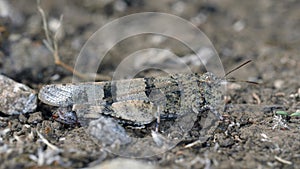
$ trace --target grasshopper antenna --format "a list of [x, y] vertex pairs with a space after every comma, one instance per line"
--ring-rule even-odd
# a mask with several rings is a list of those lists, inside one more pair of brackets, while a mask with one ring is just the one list
[[251, 60], [249, 60], [245, 62], [233, 69], [226, 73], [224, 77], [225, 77], [231, 73], [237, 70], [251, 62], [253, 61]]
[[[250, 63], [251, 62], [253, 61], [251, 60], [247, 60], [247, 61], [243, 63], [235, 68], [226, 73], [224, 77], [226, 77], [233, 72]], [[237, 81], [240, 82], [244, 82], [252, 84], [257, 84], [255, 85], [259, 84], [259, 83], [251, 81]], [[233, 79], [229, 80], [231, 82], [238, 82], [235, 80], [231, 80]]]

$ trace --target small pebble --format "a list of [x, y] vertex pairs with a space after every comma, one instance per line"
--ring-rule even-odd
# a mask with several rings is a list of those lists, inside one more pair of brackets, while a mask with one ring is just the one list
[[274, 83], [274, 87], [277, 89], [281, 88], [283, 86], [284, 82], [283, 80], [277, 79], [279, 80], [275, 80]]
[[241, 89], [242, 86], [240, 84], [236, 83], [228, 83], [227, 85], [227, 89], [232, 90], [237, 90]]
[[125, 129], [121, 126], [114, 120], [111, 118], [101, 117], [97, 120], [92, 121], [89, 123], [88, 132], [94, 137], [92, 138], [96, 138], [100, 143], [101, 144], [105, 146], [115, 146], [115, 144], [126, 144], [131, 142], [131, 138], [127, 135]]
[[139, 169], [141, 168], [146, 169], [153, 169], [162, 168], [157, 166], [148, 164], [144, 162], [139, 161], [134, 159], [126, 159], [118, 158], [120, 159], [115, 159], [111, 161], [106, 162], [100, 165], [92, 167], [91, 169], [98, 169], [102, 168], [109, 169], [118, 169], [122, 168]]
[[240, 20], [236, 22], [233, 24], [233, 29], [238, 32], [242, 31], [245, 27], [245, 22], [242, 20]]
[[24, 124], [25, 123], [27, 123], [27, 118], [24, 114], [20, 114], [18, 118], [20, 122]]
[[30, 114], [30, 116], [28, 120], [28, 123], [36, 124], [42, 122], [43, 120], [42, 113], [40, 112], [37, 112]]

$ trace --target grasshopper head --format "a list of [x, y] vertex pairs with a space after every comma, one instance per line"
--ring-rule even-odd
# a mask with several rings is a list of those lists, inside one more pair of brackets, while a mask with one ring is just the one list
[[205, 100], [205, 104], [209, 106], [211, 106], [209, 107], [216, 110], [214, 111], [220, 112], [225, 109], [224, 108], [225, 104], [223, 100], [223, 97], [226, 91], [225, 85], [226, 81], [224, 78], [220, 78], [210, 72], [207, 72], [201, 76], [201, 80], [204, 82], [201, 86], [201, 88], [200, 90]]

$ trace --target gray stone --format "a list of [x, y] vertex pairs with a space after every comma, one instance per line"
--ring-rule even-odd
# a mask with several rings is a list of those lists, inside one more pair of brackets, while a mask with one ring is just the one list
[[131, 141], [130, 137], [127, 135], [125, 129], [117, 123], [114, 119], [101, 116], [99, 119], [91, 121], [87, 130], [89, 134], [91, 134], [93, 138], [96, 138], [97, 142], [104, 146], [111, 146], [122, 145], [130, 143]]
[[23, 84], [15, 82], [15, 81], [5, 76], [1, 75], [0, 76], [0, 111], [5, 114], [10, 115], [26, 113], [32, 112], [36, 109], [37, 105], [37, 97], [35, 91], [31, 89], [27, 86]]
[[145, 169], [155, 169], [162, 168], [154, 165], [148, 164], [144, 162], [132, 159], [125, 159], [119, 158], [121, 159], [115, 159], [111, 161], [106, 162], [98, 166], [95, 166], [91, 168], [94, 169], [99, 169], [103, 168], [108, 169], [116, 169], [123, 168], [138, 169], [142, 168]]

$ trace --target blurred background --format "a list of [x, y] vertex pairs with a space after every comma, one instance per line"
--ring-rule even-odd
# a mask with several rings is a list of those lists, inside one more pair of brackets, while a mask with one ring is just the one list
[[[254, 64], [238, 71], [233, 75], [237, 78], [258, 81], [262, 79], [266, 81], [276, 78], [279, 72], [293, 78], [294, 67], [299, 70], [299, 56], [296, 56], [299, 52], [300, 23], [298, 7], [300, 6], [300, 2], [291, 0], [286, 2], [269, 0], [255, 1], [213, 0], [190, 0], [186, 1], [172, 0], [159, 1], [153, 0], [149, 1], [143, 0], [100, 0], [90, 1], [86, 0], [80, 1], [52, 1], [41, 1], [41, 6], [45, 13], [50, 34], [54, 34], [59, 28], [58, 45], [58, 51], [62, 60], [70, 66], [74, 66], [75, 60], [84, 44], [93, 33], [106, 24], [120, 17], [140, 12], [163, 12], [179, 16], [194, 24], [205, 34], [214, 46], [220, 57], [226, 72], [245, 60], [252, 59]], [[47, 83], [57, 80], [62, 80], [71, 73], [54, 64], [52, 54], [41, 41], [46, 38], [43, 28], [42, 18], [37, 8], [36, 0], [22, 1], [14, 1], [0, 0], [0, 50], [1, 72], [21, 81], [29, 81], [29, 83]], [[139, 50], [151, 47], [155, 48], [168, 49], [179, 57], [186, 57], [186, 63], [190, 65], [193, 71], [198, 72], [204, 71], [202, 66], [197, 65], [191, 56], [193, 52], [176, 40], [156, 35], [142, 35], [128, 38], [120, 42], [110, 50], [99, 67], [99, 73], [111, 76], [118, 65], [125, 57]], [[58, 28], [61, 14], [63, 18], [62, 26]], [[141, 76], [148, 73], [143, 72]]]

